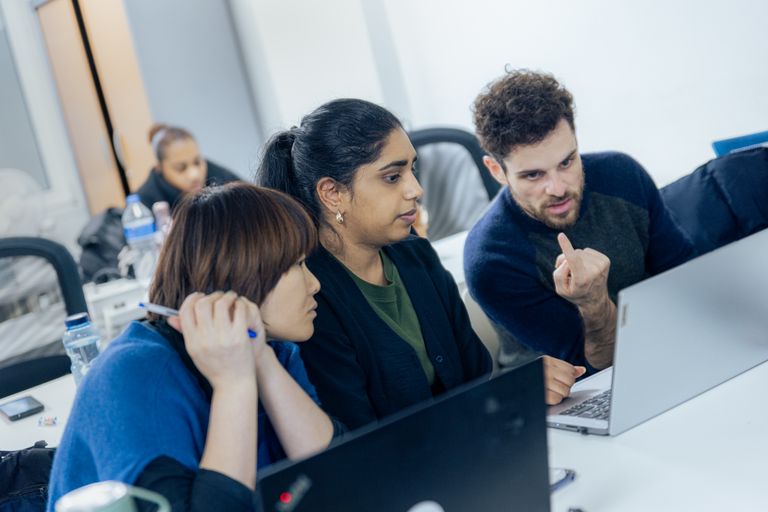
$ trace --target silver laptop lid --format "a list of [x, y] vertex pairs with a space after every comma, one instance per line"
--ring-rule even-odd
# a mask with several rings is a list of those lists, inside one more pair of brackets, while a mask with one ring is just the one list
[[610, 424], [610, 435], [619, 434], [767, 360], [768, 354], [768, 229], [692, 260], [681, 266], [627, 288], [619, 293], [619, 303]]

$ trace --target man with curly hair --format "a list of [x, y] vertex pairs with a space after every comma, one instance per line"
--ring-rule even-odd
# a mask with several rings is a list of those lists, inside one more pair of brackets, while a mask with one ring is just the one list
[[483, 217], [472, 229], [466, 241], [464, 265], [469, 290], [501, 333], [500, 365], [515, 364], [525, 357], [543, 353], [595, 371], [612, 365], [616, 319], [616, 301], [619, 290], [684, 262], [695, 255], [692, 244], [672, 220], [650, 176], [633, 158], [617, 152], [579, 154], [576, 136], [572, 95], [551, 75], [524, 70], [511, 70], [488, 86], [473, 103], [477, 137], [487, 154], [483, 163], [503, 187]]

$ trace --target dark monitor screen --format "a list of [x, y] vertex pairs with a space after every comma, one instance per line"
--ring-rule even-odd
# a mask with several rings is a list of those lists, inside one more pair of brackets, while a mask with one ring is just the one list
[[264, 471], [258, 480], [264, 511], [292, 512], [315, 511], [351, 512], [381, 512], [548, 511], [550, 498], [542, 363], [538, 360], [517, 369], [505, 372], [494, 378], [474, 381], [425, 405], [415, 407], [377, 425], [355, 433], [321, 453], [297, 463], [282, 462]]

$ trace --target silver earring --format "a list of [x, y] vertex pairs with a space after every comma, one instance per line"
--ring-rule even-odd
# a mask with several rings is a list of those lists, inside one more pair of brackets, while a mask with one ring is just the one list
[[338, 224], [343, 224], [344, 222], [344, 218], [341, 212], [337, 211], [335, 218]]

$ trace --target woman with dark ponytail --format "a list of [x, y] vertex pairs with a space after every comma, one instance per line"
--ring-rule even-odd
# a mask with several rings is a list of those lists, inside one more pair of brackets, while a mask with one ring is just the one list
[[[397, 118], [384, 108], [362, 100], [344, 99], [328, 102], [303, 118], [300, 127], [276, 135], [268, 142], [257, 176], [260, 185], [284, 191], [300, 201], [318, 226], [321, 247], [308, 259], [308, 266], [321, 283], [314, 336], [300, 348], [308, 373], [327, 411], [351, 428], [362, 426], [492, 371], [492, 359], [473, 329], [455, 283], [428, 241], [411, 234], [422, 190], [415, 176], [416, 152]], [[545, 361], [547, 402], [557, 402], [567, 395], [577, 372], [570, 364], [550, 358]]]

